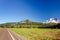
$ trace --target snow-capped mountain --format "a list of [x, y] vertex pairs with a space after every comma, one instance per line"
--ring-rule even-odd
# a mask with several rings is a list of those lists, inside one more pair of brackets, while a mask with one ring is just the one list
[[45, 23], [60, 23], [60, 20], [56, 18], [52, 18], [48, 19]]

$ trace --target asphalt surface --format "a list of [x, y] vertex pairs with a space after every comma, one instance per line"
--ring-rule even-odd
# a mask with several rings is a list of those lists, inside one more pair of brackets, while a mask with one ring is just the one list
[[0, 40], [23, 40], [21, 38], [9, 30], [5, 28], [1, 29], [0, 30]]

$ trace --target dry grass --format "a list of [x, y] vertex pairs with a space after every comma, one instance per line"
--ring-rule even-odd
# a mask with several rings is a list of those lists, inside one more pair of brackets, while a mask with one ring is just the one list
[[12, 28], [9, 30], [11, 30], [15, 32], [20, 35], [24, 36], [25, 37], [29, 40], [60, 40], [60, 29], [43, 29], [33, 28], [29, 29], [25, 28]]

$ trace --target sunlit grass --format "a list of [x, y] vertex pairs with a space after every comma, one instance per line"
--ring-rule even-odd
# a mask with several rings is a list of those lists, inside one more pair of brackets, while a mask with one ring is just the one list
[[[59, 32], [60, 34], [60, 29], [44, 29], [32, 28], [11, 28], [9, 29], [17, 33], [18, 34], [23, 36], [27, 38], [27, 39], [34, 40], [52, 40], [53, 38], [52, 37], [54, 36], [50, 36], [49, 32], [50, 33], [52, 33], [55, 34]], [[53, 34], [51, 34], [51, 35], [52, 35]]]

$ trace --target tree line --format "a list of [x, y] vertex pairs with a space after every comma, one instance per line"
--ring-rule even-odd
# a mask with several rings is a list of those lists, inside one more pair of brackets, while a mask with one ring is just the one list
[[43, 23], [39, 22], [41, 23], [37, 22], [33, 22], [29, 23], [28, 22], [26, 23], [10, 23], [0, 24], [0, 27], [3, 28], [60, 28], [60, 24], [50, 23]]

